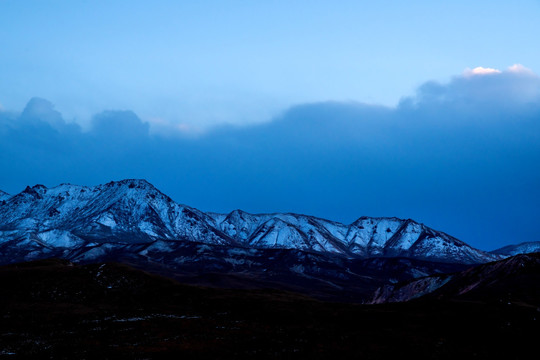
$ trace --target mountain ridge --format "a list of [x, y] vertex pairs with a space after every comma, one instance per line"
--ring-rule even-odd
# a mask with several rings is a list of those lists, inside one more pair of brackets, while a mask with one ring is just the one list
[[525, 242], [517, 244], [513, 244], [505, 246], [501, 248], [492, 251], [490, 252], [494, 254], [510, 256], [535, 252], [540, 252], [540, 241], [534, 241], [530, 242]]
[[144, 179], [125, 179], [94, 186], [63, 184], [50, 188], [41, 185], [29, 186], [20, 193], [9, 197], [0, 203], [0, 243], [25, 240], [37, 242], [50, 247], [63, 247], [67, 248], [90, 243], [149, 243], [159, 240], [181, 240], [228, 246], [293, 249], [310, 252], [329, 253], [349, 258], [386, 257], [409, 257], [415, 259], [475, 264], [498, 259], [500, 255], [491, 254], [474, 248], [447, 234], [430, 228], [411, 219], [405, 220], [393, 217], [360, 217], [349, 225], [308, 215], [289, 213], [251, 214], [238, 209], [226, 214], [209, 213], [175, 202]]
[[227, 214], [205, 213], [200, 210], [175, 202], [144, 179], [125, 179], [94, 186], [63, 184], [50, 188], [41, 185], [29, 186], [20, 193], [9, 197], [0, 204], [0, 234], [2, 241], [20, 239], [40, 240], [50, 246], [55, 246], [54, 237], [69, 239], [74, 244], [83, 242], [112, 243], [148, 243], [158, 240], [185, 240], [212, 244], [264, 248], [298, 249], [303, 251], [326, 252], [346, 257], [399, 256], [428, 260], [469, 263], [481, 263], [499, 258], [499, 256], [478, 250], [447, 234], [430, 228], [411, 219], [404, 220], [393, 217], [360, 217], [349, 225], [308, 215], [289, 213], [251, 214], [238, 209]]

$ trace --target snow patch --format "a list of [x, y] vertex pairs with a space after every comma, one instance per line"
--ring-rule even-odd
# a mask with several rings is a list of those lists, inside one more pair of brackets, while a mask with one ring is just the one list
[[108, 213], [104, 213], [98, 220], [95, 221], [99, 224], [112, 228], [116, 227], [117, 224], [112, 215]]
[[37, 236], [42, 242], [50, 246], [56, 247], [67, 248], [77, 247], [83, 245], [84, 241], [76, 236], [67, 231], [63, 230], [51, 230], [44, 232], [38, 233]]

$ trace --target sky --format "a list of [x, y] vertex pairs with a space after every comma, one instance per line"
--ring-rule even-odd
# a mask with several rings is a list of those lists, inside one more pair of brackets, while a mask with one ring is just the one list
[[540, 51], [540, 1], [411, 2], [317, 1], [155, 1], [150, 4], [142, 1], [0, 1], [0, 189], [15, 194], [31, 184], [57, 185], [64, 182], [92, 185], [125, 178], [145, 178], [177, 201], [207, 211], [227, 212], [237, 208], [252, 212], [299, 212], [348, 223], [361, 216], [392, 216], [412, 218], [488, 251], [510, 243], [539, 240], [536, 227], [540, 210]]

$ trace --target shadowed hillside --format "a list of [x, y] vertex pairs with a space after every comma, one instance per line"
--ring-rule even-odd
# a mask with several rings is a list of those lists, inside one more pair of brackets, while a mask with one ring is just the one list
[[525, 306], [480, 302], [433, 300], [400, 304], [360, 305], [321, 302], [293, 293], [266, 289], [252, 290], [215, 289], [184, 285], [116, 263], [78, 265], [62, 260], [47, 260], [0, 267], [0, 305], [2, 320], [0, 324], [0, 355], [6, 358], [104, 359], [109, 358], [141, 359], [152, 358], [304, 358], [343, 358], [360, 357], [369, 359], [410, 356], [437, 359], [465, 357], [487, 358], [492, 357], [524, 358], [526, 353], [535, 350], [539, 332], [538, 309]]

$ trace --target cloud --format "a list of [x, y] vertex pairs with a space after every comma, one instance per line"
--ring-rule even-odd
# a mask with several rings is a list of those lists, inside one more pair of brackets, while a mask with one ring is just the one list
[[21, 120], [26, 121], [40, 121], [45, 122], [49, 124], [54, 127], [62, 127], [65, 123], [60, 113], [54, 109], [54, 105], [49, 101], [38, 97], [33, 97], [27, 104], [21, 115]]
[[477, 67], [473, 69], [469, 69], [469, 68], [464, 71], [463, 75], [467, 77], [473, 76], [499, 74], [501, 73], [501, 71], [497, 69], [491, 68]]
[[538, 240], [536, 225], [540, 206], [540, 92], [540, 77], [521, 65], [515, 65], [505, 71], [473, 76], [463, 74], [455, 77], [448, 83], [426, 82], [413, 95], [405, 98], [394, 108], [357, 103], [325, 102], [294, 106], [269, 122], [250, 126], [220, 126], [194, 137], [163, 123], [161, 128], [180, 135], [170, 136], [151, 129], [158, 121], [144, 122], [131, 111], [106, 111], [95, 116], [88, 131], [66, 123], [49, 101], [32, 99], [21, 114], [0, 112], [0, 188], [13, 194], [29, 184], [42, 183], [52, 186], [64, 182], [95, 184], [123, 178], [146, 178], [178, 201], [209, 211], [229, 211], [238, 207], [254, 212], [294, 211], [349, 222], [362, 215], [413, 218], [486, 249], [514, 242]]
[[[504, 72], [498, 69], [481, 67], [482, 66], [472, 69], [468, 68], [464, 70], [463, 75], [464, 77], [479, 76], [501, 74]], [[527, 68], [521, 64], [515, 64], [509, 67], [504, 71], [517, 74], [523, 74], [528, 76], [537, 77], [531, 69]]]
[[447, 84], [442, 84], [435, 82], [428, 82], [422, 85], [414, 96], [404, 98], [400, 104], [401, 108], [414, 106], [418, 109], [442, 110], [451, 112], [455, 115], [461, 113], [466, 117], [473, 113], [475, 117], [486, 116], [491, 117], [500, 112], [511, 113], [530, 110], [527, 106], [537, 106], [540, 101], [540, 78], [530, 70], [520, 65], [514, 65], [503, 71], [486, 68], [475, 68], [472, 73], [467, 71], [460, 76], [455, 77]]
[[90, 133], [99, 137], [109, 138], [116, 141], [121, 140], [133, 140], [146, 138], [149, 134], [149, 124], [141, 121], [137, 115], [131, 111], [105, 111], [94, 116], [92, 120]]
[[158, 117], [154, 117], [147, 120], [150, 126], [150, 134], [166, 138], [198, 136], [203, 133], [203, 129], [199, 128], [192, 124], [172, 122]]
[[514, 64], [508, 68], [508, 71], [514, 73], [519, 73], [524, 74], [528, 76], [537, 77], [531, 69], [527, 68], [520, 64]]

